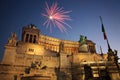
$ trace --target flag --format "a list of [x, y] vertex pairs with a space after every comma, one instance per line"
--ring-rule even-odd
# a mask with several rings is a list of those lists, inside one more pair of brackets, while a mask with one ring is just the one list
[[110, 47], [107, 37], [105, 31], [104, 26], [102, 21], [102, 17], [100, 15], [100, 19], [102, 24], [102, 31], [104, 36], [104, 40], [108, 41], [107, 42], [108, 48], [108, 52], [111, 52], [112, 50]]
[[104, 40], [107, 40], [107, 37], [105, 31], [103, 23], [102, 25], [102, 30], [104, 38]]

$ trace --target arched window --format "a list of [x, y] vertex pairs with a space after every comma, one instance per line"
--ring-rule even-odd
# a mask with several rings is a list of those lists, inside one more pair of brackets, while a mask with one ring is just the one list
[[36, 43], [36, 35], [34, 35], [34, 38], [33, 43]]
[[28, 42], [29, 36], [29, 34], [26, 34], [26, 37], [25, 42]]
[[29, 42], [32, 43], [32, 35], [30, 35], [30, 37]]

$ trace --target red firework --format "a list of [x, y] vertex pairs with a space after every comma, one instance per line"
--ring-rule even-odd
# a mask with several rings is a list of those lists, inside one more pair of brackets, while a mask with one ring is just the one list
[[65, 25], [71, 28], [72, 27], [65, 22], [67, 20], [71, 20], [70, 16], [68, 15], [66, 15], [72, 11], [66, 11], [62, 9], [64, 8], [58, 7], [57, 3], [53, 3], [50, 7], [46, 1], [46, 9], [45, 7], [46, 13], [41, 14], [46, 17], [47, 17], [47, 19], [44, 23], [43, 25], [47, 27], [50, 27], [50, 31], [52, 32], [52, 26], [57, 27], [58, 27], [61, 32], [66, 32], [67, 30], [65, 26], [64, 28]]

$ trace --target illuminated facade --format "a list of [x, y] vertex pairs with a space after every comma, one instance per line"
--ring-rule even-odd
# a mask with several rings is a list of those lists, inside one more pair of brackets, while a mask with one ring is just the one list
[[[41, 32], [37, 29], [35, 28], [37, 27], [31, 27], [33, 26], [29, 27], [31, 26], [27, 27], [23, 27], [22, 37], [22, 41], [24, 42], [31, 43], [36, 43], [41, 45], [45, 47], [45, 49], [48, 49], [52, 51], [59, 52], [59, 46], [60, 42], [64, 42], [64, 51], [66, 54], [77, 53], [78, 53], [79, 49], [78, 51], [79, 46], [79, 42], [71, 41], [67, 40], [63, 40], [56, 38], [51, 37], [44, 35], [38, 33]], [[95, 47], [95, 43], [91, 42], [93, 41], [88, 40], [87, 42], [88, 46], [90, 52], [95, 53], [96, 53]]]
[[[21, 41], [17, 40], [17, 36], [14, 32], [9, 39], [7, 44], [5, 46], [4, 56], [1, 64], [0, 65], [0, 79], [5, 80], [88, 80], [88, 78], [96, 78], [96, 79], [101, 77], [108, 76], [109, 75], [101, 75], [105, 73], [100, 72], [103, 70], [106, 70], [106, 66], [111, 79], [113, 80], [120, 79], [119, 74], [119, 72], [114, 63], [110, 61], [107, 61], [107, 54], [103, 55], [102, 56], [96, 53], [95, 43], [90, 40], [85, 39], [87, 40], [84, 42], [78, 41], [63, 40], [56, 38], [51, 37], [41, 34], [40, 30], [38, 29], [33, 25], [29, 25], [22, 28], [22, 39]], [[91, 75], [86, 73], [86, 71], [89, 71], [90, 69]]]

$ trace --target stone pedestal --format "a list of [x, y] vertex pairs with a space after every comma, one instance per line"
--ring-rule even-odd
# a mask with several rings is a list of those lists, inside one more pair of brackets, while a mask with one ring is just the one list
[[4, 55], [2, 62], [2, 64], [10, 64], [10, 65], [14, 64], [16, 52], [16, 47], [10, 46], [5, 46], [5, 50]]
[[67, 54], [61, 53], [60, 56], [60, 68], [66, 68], [68, 65]]
[[81, 46], [80, 44], [79, 51], [80, 52], [88, 52], [88, 48], [87, 44], [82, 44]]

